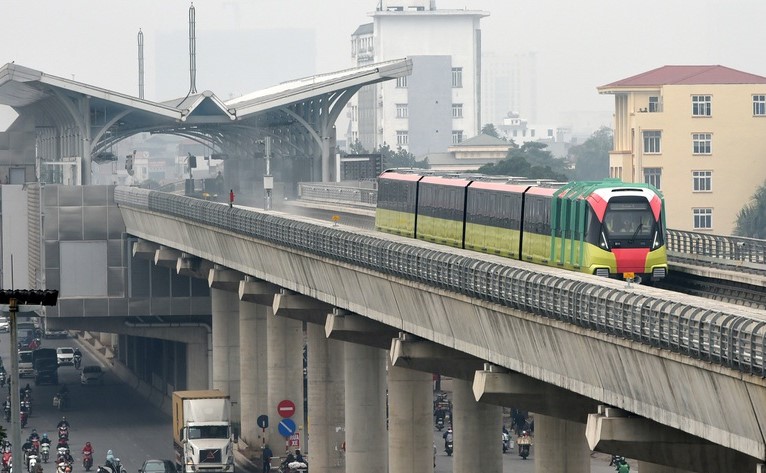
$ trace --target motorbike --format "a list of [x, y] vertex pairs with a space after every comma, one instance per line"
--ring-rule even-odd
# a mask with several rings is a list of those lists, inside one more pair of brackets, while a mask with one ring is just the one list
[[445, 451], [448, 456], [451, 456], [453, 452], [453, 442], [452, 440], [449, 440], [445, 441]]
[[75, 355], [73, 359], [74, 367], [79, 370], [81, 365], [82, 360], [82, 356], [81, 355], [79, 356]]
[[507, 453], [509, 451], [513, 448], [512, 443], [511, 437], [509, 433], [503, 432], [502, 435], [502, 449], [503, 453]]
[[526, 460], [530, 453], [531, 441], [530, 437], [523, 436], [518, 438], [517, 442], [519, 455], [522, 459]]
[[10, 451], [4, 451], [2, 457], [2, 471], [5, 472], [10, 472], [10, 471], [12, 467], [12, 456]]
[[70, 464], [66, 462], [62, 461], [57, 464], [57, 466], [56, 473], [71, 473], [72, 469]]
[[37, 454], [33, 452], [31, 453], [27, 456], [28, 466], [28, 472], [32, 472], [36, 470], [37, 463], [39, 458]]
[[59, 392], [54, 395], [53, 402], [53, 406], [58, 408], [60, 410], [64, 410], [68, 405], [68, 394], [63, 392]]
[[10, 422], [11, 418], [11, 410], [9, 407], [5, 407], [4, 410], [5, 418], [6, 422]]
[[22, 428], [26, 427], [28, 420], [28, 415], [26, 411], [22, 410], [20, 413], [20, 420], [21, 428]]
[[58, 428], [58, 438], [60, 439], [64, 439], [68, 440], [68, 436], [69, 430], [67, 426], [62, 425], [62, 426]]
[[48, 463], [50, 452], [50, 445], [46, 443], [42, 443], [40, 447], [40, 452], [43, 463]]
[[21, 405], [22, 409], [26, 410], [28, 416], [31, 416], [31, 400], [27, 397], [21, 401]]
[[308, 465], [304, 462], [295, 461], [288, 464], [283, 464], [280, 466], [279, 473], [307, 473], [308, 469]]
[[4, 387], [6, 382], [6, 372], [4, 371], [0, 371], [0, 387]]
[[436, 427], [438, 431], [442, 431], [444, 427], [444, 418], [440, 417], [436, 419]]
[[93, 464], [93, 459], [92, 452], [84, 451], [83, 454], [83, 467], [86, 471], [90, 471], [91, 468]]

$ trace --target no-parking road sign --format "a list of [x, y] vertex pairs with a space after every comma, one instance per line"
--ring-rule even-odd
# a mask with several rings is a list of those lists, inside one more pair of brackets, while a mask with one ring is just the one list
[[279, 423], [278, 430], [281, 435], [285, 437], [289, 437], [295, 433], [296, 433], [296, 425], [294, 421], [290, 419], [282, 419]]

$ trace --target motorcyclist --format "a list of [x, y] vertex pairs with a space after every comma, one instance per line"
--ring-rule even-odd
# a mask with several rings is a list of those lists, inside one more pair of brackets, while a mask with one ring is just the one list
[[69, 465], [73, 464], [74, 460], [71, 454], [68, 449], [67, 450], [59, 453], [58, 454], [56, 463], [60, 463], [63, 462]]
[[448, 444], [453, 442], [453, 431], [451, 427], [443, 434], [443, 436], [445, 443], [445, 448], [446, 450]]
[[[68, 430], [70, 426], [70, 425], [68, 421], [66, 420], [66, 416], [63, 416], [61, 420], [57, 425], [57, 428], [66, 427]], [[66, 386], [64, 385], [61, 390], [60, 392], [63, 392], [66, 388]]]
[[32, 429], [32, 430], [29, 436], [30, 441], [38, 440], [39, 442], [40, 438], [40, 437], [36, 430], [37, 429]]
[[616, 467], [616, 471], [619, 473], [629, 473], [630, 471], [630, 465], [629, 465], [624, 457], [620, 457], [617, 463]]
[[40, 444], [43, 445], [49, 445], [49, 447], [51, 442], [50, 439], [48, 437], [47, 433], [44, 433], [40, 439]]
[[82, 356], [81, 352], [79, 348], [75, 348], [73, 353], [73, 357], [76, 358], [81, 358]]
[[117, 460], [111, 449], [107, 451], [105, 462], [105, 466], [109, 466], [114, 473], [119, 473], [119, 471], [117, 465]]
[[281, 464], [280, 467], [280, 471], [288, 471], [288, 465], [293, 462], [295, 462], [295, 458], [293, 454], [289, 453], [285, 459]]
[[57, 449], [60, 448], [69, 448], [68, 441], [69, 440], [65, 437], [60, 437], [57, 444]]
[[307, 465], [308, 465], [308, 463], [301, 453], [300, 449], [296, 449], [295, 452], [295, 461], [303, 463]]
[[90, 442], [86, 442], [85, 446], [83, 448], [82, 453], [85, 454], [90, 454], [92, 455], [94, 451]]

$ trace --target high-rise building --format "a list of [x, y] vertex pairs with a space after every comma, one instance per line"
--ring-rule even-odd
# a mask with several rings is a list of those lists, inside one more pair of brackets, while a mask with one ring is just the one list
[[436, 0], [380, 0], [372, 14], [373, 22], [362, 25], [352, 34], [352, 56], [358, 65], [407, 57], [413, 59], [413, 72], [411, 76], [363, 88], [348, 104], [348, 115], [350, 120], [347, 139], [349, 144], [359, 141], [365, 149], [371, 150], [385, 143], [393, 148], [402, 147], [417, 156], [432, 152], [444, 152], [452, 144], [479, 133], [481, 126], [481, 40], [480, 20], [490, 14], [483, 11], [436, 9]]
[[705, 231], [717, 234], [730, 234], [735, 227], [737, 214], [766, 179], [766, 162], [763, 158], [763, 137], [766, 133], [766, 78], [718, 65], [665, 66], [599, 87], [599, 93], [615, 95], [614, 144], [610, 156], [610, 176], [629, 182], [648, 182], [659, 188], [664, 194], [668, 227], [675, 229]]

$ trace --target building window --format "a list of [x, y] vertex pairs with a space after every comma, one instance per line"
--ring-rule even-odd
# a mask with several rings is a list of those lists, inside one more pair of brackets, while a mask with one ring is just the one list
[[358, 140], [358, 131], [352, 131], [351, 134], [351, 144], [355, 144]]
[[712, 112], [711, 107], [711, 95], [692, 95], [692, 116], [711, 116]]
[[650, 113], [659, 112], [660, 110], [659, 101], [659, 97], [654, 96], [650, 96], [649, 99], [649, 106], [648, 110]]
[[452, 104], [452, 118], [462, 118], [463, 116], [463, 104]]
[[547, 129], [547, 137], [554, 137], [554, 129]]
[[408, 104], [396, 104], [396, 117], [399, 118], [408, 118]]
[[658, 189], [661, 189], [661, 176], [662, 172], [661, 168], [644, 168], [644, 182], [653, 186]]
[[693, 171], [693, 192], [708, 192], [712, 191], [712, 171]]
[[530, 131], [531, 137], [534, 138], [536, 134], [536, 129], [531, 129]]
[[452, 143], [455, 144], [461, 143], [463, 140], [463, 131], [461, 130], [453, 130], [452, 133]]
[[610, 177], [612, 178], [621, 179], [622, 177], [622, 167], [610, 167]]
[[408, 131], [404, 130], [406, 131], [398, 131], [396, 132], [397, 144], [399, 146], [404, 146], [408, 145]]
[[766, 95], [753, 95], [753, 116], [766, 116]]
[[657, 154], [661, 153], [661, 131], [643, 131], [643, 143], [644, 147], [643, 152], [646, 154]]
[[398, 77], [396, 81], [396, 88], [407, 88], [408, 84], [408, 76], [404, 76], [402, 77]]
[[712, 229], [712, 215], [713, 211], [712, 208], [693, 208], [693, 229]]
[[712, 151], [712, 133], [692, 133], [693, 143], [693, 154], [704, 155], [710, 155]]
[[456, 68], [452, 68], [452, 87], [455, 88], [461, 88], [463, 87], [462, 78], [462, 74], [463, 68], [461, 67], [454, 67]]
[[351, 121], [355, 122], [358, 121], [358, 106], [356, 105], [351, 105]]

